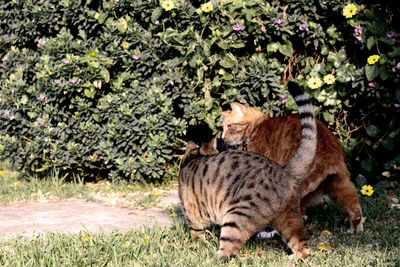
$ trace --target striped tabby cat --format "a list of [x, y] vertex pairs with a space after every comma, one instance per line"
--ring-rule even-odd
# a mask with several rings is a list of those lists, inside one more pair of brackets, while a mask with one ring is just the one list
[[181, 167], [179, 178], [179, 195], [193, 239], [204, 238], [204, 228], [209, 225], [216, 224], [221, 226], [218, 255], [221, 260], [225, 261], [234, 256], [251, 235], [272, 222], [275, 228], [280, 231], [283, 239], [298, 258], [304, 258], [310, 255], [310, 250], [308, 246], [299, 209], [300, 205], [299, 185], [315, 155], [316, 145], [316, 125], [313, 108], [307, 96], [296, 83], [289, 82], [288, 87], [298, 106], [301, 118], [302, 136], [299, 149], [284, 167], [260, 155], [251, 152], [230, 150], [219, 153], [216, 149], [216, 139], [211, 140], [208, 144], [198, 148], [191, 140], [187, 144]]

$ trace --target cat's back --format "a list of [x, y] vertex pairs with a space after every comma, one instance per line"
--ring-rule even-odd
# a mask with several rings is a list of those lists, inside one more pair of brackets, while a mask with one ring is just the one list
[[[277, 162], [279, 164], [284, 166], [297, 150], [300, 142], [301, 132], [300, 118], [299, 114], [292, 114], [287, 116], [271, 118], [263, 121], [251, 134], [248, 144], [248, 150], [261, 154]], [[315, 160], [322, 159], [332, 158], [332, 160], [344, 160], [344, 153], [341, 144], [332, 132], [319, 120], [317, 120], [317, 148]]]

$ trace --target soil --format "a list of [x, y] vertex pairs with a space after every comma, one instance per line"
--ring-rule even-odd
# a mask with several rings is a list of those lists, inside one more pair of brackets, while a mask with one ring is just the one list
[[138, 207], [122, 207], [119, 205], [111, 205], [105, 202], [95, 202], [75, 199], [46, 202], [20, 203], [0, 206], [0, 237], [18, 235], [29, 236], [42, 234], [48, 232], [55, 232], [78, 233], [81, 231], [87, 231], [91, 233], [95, 233], [101, 231], [106, 232], [110, 232], [116, 229], [120, 231], [126, 231], [138, 229], [144, 226], [152, 226], [156, 224], [162, 227], [170, 226], [175, 222], [169, 210], [174, 205], [179, 204], [179, 199], [176, 191], [172, 191], [166, 196], [161, 198], [160, 202], [157, 206], [146, 209], [141, 209]]

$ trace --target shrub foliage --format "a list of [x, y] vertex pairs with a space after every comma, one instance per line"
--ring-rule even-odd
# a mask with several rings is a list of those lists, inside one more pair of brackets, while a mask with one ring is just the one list
[[393, 15], [399, 13], [390, 2], [359, 1], [355, 3], [329, 0], [278, 1], [244, 0], [181, 1], [177, 0], [146, 1], [110, 0], [99, 1], [83, 0], [13, 0], [0, 3], [0, 90], [0, 155], [23, 171], [40, 172], [56, 167], [72, 173], [88, 174], [95, 173], [108, 174], [111, 178], [160, 179], [170, 173], [181, 137], [189, 130], [193, 138], [199, 140], [206, 138], [199, 132], [190, 130], [199, 125], [207, 125], [215, 135], [220, 129], [220, 111], [229, 107], [229, 103], [235, 101], [258, 107], [274, 116], [284, 115], [286, 110], [296, 110], [294, 102], [285, 90], [284, 82], [294, 77], [314, 98], [319, 116], [338, 136], [346, 148], [354, 175], [364, 176], [373, 181], [379, 176], [392, 177], [399, 174], [400, 91], [399, 85], [400, 63], [400, 36], [395, 26], [400, 24]]

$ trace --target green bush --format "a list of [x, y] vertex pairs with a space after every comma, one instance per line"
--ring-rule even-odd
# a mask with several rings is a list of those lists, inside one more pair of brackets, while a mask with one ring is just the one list
[[296, 110], [293, 100], [286, 93], [283, 82], [292, 77], [302, 84], [314, 98], [319, 116], [337, 134], [346, 148], [353, 174], [366, 176], [368, 181], [375, 182], [377, 177], [394, 177], [399, 174], [400, 90], [394, 84], [399, 84], [400, 60], [399, 34], [394, 27], [399, 24], [394, 15], [399, 11], [389, 2], [376, 4], [372, 1], [362, 1], [357, 4], [341, 1], [275, 1], [269, 2], [258, 0], [182, 1], [174, 0], [140, 1], [116, 0], [100, 2], [87, 0], [15, 0], [0, 4], [0, 58], [1, 91], [0, 96], [0, 154], [21, 170], [40, 172], [55, 166], [72, 173], [109, 175], [113, 179], [160, 179], [171, 173], [180, 138], [188, 132], [190, 138], [199, 140], [207, 138], [202, 131], [192, 130], [205, 125], [215, 133], [221, 130], [220, 111], [229, 107], [230, 102], [237, 101], [260, 108], [274, 116], [284, 115], [287, 110]]

